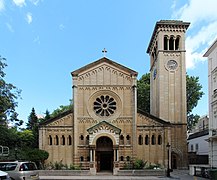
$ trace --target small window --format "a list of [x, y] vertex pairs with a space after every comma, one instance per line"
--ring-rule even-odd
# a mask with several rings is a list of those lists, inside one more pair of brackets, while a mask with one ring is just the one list
[[122, 135], [120, 135], [120, 145], [123, 145], [124, 143], [124, 136]]
[[89, 143], [89, 135], [87, 135], [86, 138], [86, 145], [90, 144]]
[[51, 145], [52, 145], [52, 137], [53, 136], [49, 135], [49, 140], [48, 144]]
[[139, 145], [142, 145], [143, 143], [143, 139], [142, 135], [139, 135], [138, 142]]
[[155, 135], [152, 135], [151, 142], [152, 145], [155, 145], [156, 144], [156, 140]]
[[126, 136], [127, 142], [127, 144], [131, 144], [130, 139], [131, 139], [129, 135]]
[[145, 137], [145, 145], [148, 145], [149, 143], [149, 136], [147, 134]]
[[65, 145], [65, 137], [66, 136], [62, 135], [62, 145]]
[[87, 160], [89, 163], [90, 159], [90, 156], [87, 156]]
[[84, 157], [82, 155], [80, 158], [81, 163], [82, 162], [84, 161]]
[[57, 135], [55, 137], [56, 145], [59, 145], [59, 139]]
[[124, 157], [122, 155], [120, 158], [120, 161], [124, 161]]
[[126, 158], [127, 161], [130, 161], [130, 157], [128, 155]]
[[158, 145], [161, 145], [162, 143], [162, 136], [160, 135], [158, 135]]
[[191, 151], [194, 151], [194, 148], [192, 143], [191, 146]]
[[195, 150], [198, 151], [199, 149], [199, 144], [196, 144], [195, 146]]
[[68, 140], [68, 145], [72, 145], [72, 140], [71, 135], [69, 135]]
[[80, 140], [84, 140], [84, 136], [82, 134], [80, 137]]

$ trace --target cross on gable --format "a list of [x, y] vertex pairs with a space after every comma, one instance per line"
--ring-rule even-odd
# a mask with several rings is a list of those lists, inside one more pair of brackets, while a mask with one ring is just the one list
[[102, 51], [104, 57], [106, 57], [107, 50], [104, 48]]

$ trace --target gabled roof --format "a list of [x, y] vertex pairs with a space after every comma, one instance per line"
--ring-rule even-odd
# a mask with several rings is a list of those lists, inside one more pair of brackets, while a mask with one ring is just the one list
[[139, 113], [145, 116], [150, 118], [151, 119], [155, 120], [155, 121], [164, 125], [170, 125], [172, 124], [168, 121], [163, 120], [157, 117], [150, 114], [139, 109], [137, 109], [137, 113]]
[[54, 121], [59, 119], [70, 114], [71, 113], [73, 113], [73, 110], [71, 109], [66, 111], [65, 111], [62, 113], [56, 116], [45, 121], [40, 123], [39, 126], [43, 126], [51, 123], [54, 122]]
[[102, 58], [87, 65], [72, 72], [71, 73], [71, 74], [73, 77], [76, 76], [86, 70], [95, 66], [104, 62], [105, 62], [118, 68], [122, 69], [122, 70], [127, 72], [134, 76], [137, 76], [138, 74], [137, 72], [129, 68], [124, 66], [109, 59], [105, 57]]
[[102, 121], [97, 124], [87, 129], [87, 130], [90, 134], [94, 132], [94, 130], [101, 126], [108, 126], [115, 131], [116, 134], [120, 134], [121, 133], [121, 129], [113, 125], [106, 121]]

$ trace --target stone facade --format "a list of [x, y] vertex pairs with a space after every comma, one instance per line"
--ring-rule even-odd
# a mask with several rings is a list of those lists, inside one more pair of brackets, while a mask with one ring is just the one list
[[[189, 24], [181, 21], [161, 21], [157, 23], [147, 51], [151, 57], [151, 114], [137, 110], [137, 72], [115, 62], [105, 57], [98, 60], [72, 72], [73, 86], [73, 99], [74, 109], [63, 114], [58, 117], [49, 120], [41, 125], [39, 131], [40, 138], [39, 143], [40, 148], [48, 151], [50, 155], [47, 162], [61, 161], [65, 164], [72, 164], [80, 166], [83, 169], [89, 169], [92, 175], [101, 170], [113, 170], [114, 174], [119, 169], [130, 165], [137, 159], [141, 159], [151, 164], [159, 164], [163, 167], [167, 167], [168, 158], [167, 154], [169, 150], [170, 166], [173, 168], [182, 168], [187, 167], [186, 119], [185, 63], [184, 34]], [[168, 37], [173, 35], [179, 38], [179, 47], [174, 39], [174, 46], [183, 49], [162, 49], [165, 38], [165, 31], [169, 32]], [[173, 66], [174, 60], [177, 65]], [[170, 149], [166, 148], [169, 143]]]

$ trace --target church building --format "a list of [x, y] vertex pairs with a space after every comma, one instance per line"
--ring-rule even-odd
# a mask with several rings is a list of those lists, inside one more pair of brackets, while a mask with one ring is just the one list
[[92, 175], [103, 170], [109, 170], [115, 172], [120, 169], [131, 165], [135, 160], [140, 159], [150, 165], [159, 165], [163, 168], [168, 167], [168, 161], [170, 168], [187, 168], [187, 149], [186, 90], [185, 41], [185, 33], [190, 24], [188, 22], [169, 20], [161, 20], [156, 23], [147, 51], [150, 56], [150, 113], [144, 112], [137, 108], [137, 72], [108, 58], [104, 57], [80, 68], [71, 72], [73, 84], [72, 89], [73, 109], [65, 112], [41, 124], [39, 130], [39, 148], [49, 152], [49, 157], [46, 162], [61, 162], [68, 165], [72, 164], [78, 166], [82, 169], [89, 169]]

